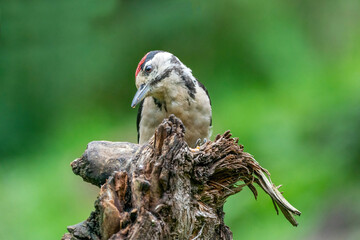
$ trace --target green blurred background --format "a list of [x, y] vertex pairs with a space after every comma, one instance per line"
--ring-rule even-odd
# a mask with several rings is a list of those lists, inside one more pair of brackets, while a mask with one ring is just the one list
[[283, 216], [276, 215], [269, 197], [261, 193], [256, 202], [248, 188], [229, 199], [225, 206], [226, 222], [234, 233], [234, 239], [360, 239], [360, 162], [360, 2], [356, 0], [278, 0], [176, 1], [64, 0], [60, 1], [38, 0], [1, 0], [0, 7], [0, 219], [0, 239], [60, 239], [67, 227], [86, 219], [92, 210], [98, 190], [72, 173], [69, 163], [83, 153], [88, 142], [93, 140], [136, 141], [136, 110], [129, 108], [135, 91], [134, 74], [137, 64], [147, 51], [159, 49], [172, 52], [193, 70], [194, 75], [208, 88], [213, 104], [213, 136], [229, 129], [261, 164], [271, 172], [274, 183], [283, 185], [284, 196], [302, 212], [297, 229], [292, 227]]

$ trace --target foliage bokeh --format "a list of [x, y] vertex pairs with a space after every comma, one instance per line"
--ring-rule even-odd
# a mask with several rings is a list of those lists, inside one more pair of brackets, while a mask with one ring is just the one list
[[303, 213], [298, 228], [294, 228], [281, 216], [276, 216], [270, 199], [261, 193], [256, 202], [248, 189], [230, 198], [225, 207], [226, 221], [234, 234], [234, 239], [359, 239], [360, 207], [359, 174], [360, 144], [360, 2], [356, 0], [285, 1], [243, 0], [213, 1], [122, 1], [118, 0], [8, 1], [2, 0], [0, 4], [0, 200], [0, 239], [60, 239], [67, 226], [80, 222], [88, 217], [98, 190], [71, 173], [69, 163], [83, 152], [87, 143], [93, 140], [136, 141], [136, 110], [129, 108], [135, 90], [134, 72], [138, 62], [147, 51], [159, 49], [172, 52], [193, 70], [194, 75], [208, 88], [213, 104], [213, 135], [229, 129], [261, 164], [271, 172], [275, 184], [285, 183], [282, 189], [289, 201]]

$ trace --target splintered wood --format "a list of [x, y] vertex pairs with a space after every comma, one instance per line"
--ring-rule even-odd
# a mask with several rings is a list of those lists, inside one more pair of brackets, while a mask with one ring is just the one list
[[71, 165], [75, 174], [79, 175], [86, 181], [101, 187], [100, 193], [95, 203], [95, 209], [87, 220], [76, 225], [67, 227], [69, 232], [62, 239], [121, 240], [119, 239], [232, 239], [232, 234], [230, 230], [224, 223], [223, 205], [228, 197], [239, 192], [245, 187], [249, 187], [256, 199], [257, 191], [254, 184], [259, 185], [272, 199], [276, 208], [278, 207], [291, 224], [298, 226], [293, 215], [300, 215], [300, 211], [293, 207], [282, 195], [271, 181], [267, 170], [261, 167], [257, 161], [249, 154], [243, 151], [243, 146], [239, 145], [237, 139], [232, 138], [229, 131], [217, 136], [214, 141], [208, 141], [198, 149], [190, 149], [184, 140], [185, 128], [181, 121], [173, 115], [161, 123], [149, 143], [140, 146], [133, 143], [91, 142], [82, 157], [74, 161]]

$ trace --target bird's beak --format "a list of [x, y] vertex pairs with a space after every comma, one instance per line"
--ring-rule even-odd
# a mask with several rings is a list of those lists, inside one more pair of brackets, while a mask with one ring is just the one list
[[131, 105], [132, 108], [136, 108], [134, 107], [145, 98], [147, 93], [149, 92], [150, 88], [149, 84], [144, 84], [140, 86], [133, 99]]

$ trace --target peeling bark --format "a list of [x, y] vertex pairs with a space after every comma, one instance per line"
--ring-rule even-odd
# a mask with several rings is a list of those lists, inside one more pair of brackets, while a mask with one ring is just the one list
[[249, 187], [256, 199], [257, 193], [254, 183], [258, 184], [272, 199], [276, 208], [278, 207], [291, 224], [298, 226], [293, 215], [300, 215], [299, 211], [290, 204], [286, 200], [271, 181], [267, 170], [261, 167], [250, 154], [243, 151], [243, 146], [239, 145], [237, 139], [232, 138], [229, 131], [217, 136], [214, 141], [207, 142], [198, 149], [190, 149], [184, 140], [185, 129], [181, 121], [172, 115], [161, 123], [148, 143], [141, 146], [136, 144], [129, 143], [99, 142], [91, 142], [82, 157], [73, 161], [71, 165], [75, 174], [79, 175], [86, 181], [101, 187], [100, 193], [95, 203], [95, 209], [87, 220], [76, 225], [67, 227], [69, 232], [62, 239], [85, 239], [98, 240], [109, 239], [113, 240], [128, 239], [232, 239], [232, 234], [230, 230], [224, 223], [223, 205], [228, 197], [241, 191], [243, 187]]

